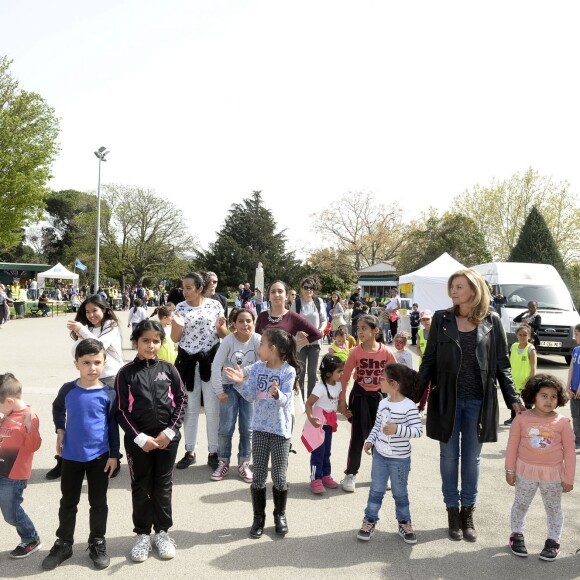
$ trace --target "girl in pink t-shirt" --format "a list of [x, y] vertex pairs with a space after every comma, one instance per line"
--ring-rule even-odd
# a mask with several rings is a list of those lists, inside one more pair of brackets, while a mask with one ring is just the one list
[[515, 498], [511, 513], [512, 532], [508, 543], [513, 554], [524, 557], [528, 555], [523, 536], [527, 512], [539, 486], [548, 521], [548, 537], [539, 558], [551, 562], [560, 553], [560, 540], [563, 524], [561, 501], [562, 494], [572, 491], [575, 472], [575, 436], [569, 419], [555, 412], [555, 408], [566, 405], [567, 398], [563, 384], [555, 377], [548, 374], [538, 374], [528, 380], [521, 394], [523, 401], [532, 408], [516, 416], [511, 427], [505, 460], [506, 480], [510, 486], [515, 486]]

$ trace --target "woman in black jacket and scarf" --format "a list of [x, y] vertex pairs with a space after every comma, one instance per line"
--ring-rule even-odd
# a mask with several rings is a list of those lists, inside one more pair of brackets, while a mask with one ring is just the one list
[[[452, 540], [465, 540], [473, 542], [477, 539], [473, 518], [478, 489], [482, 443], [497, 441], [497, 428], [499, 414], [496, 381], [499, 383], [506, 405], [515, 409], [518, 413], [524, 410], [513, 384], [505, 335], [498, 314], [488, 311], [490, 296], [485, 282], [478, 272], [466, 268], [455, 273], [448, 279], [448, 293], [454, 305], [449, 309], [437, 311], [433, 317], [429, 339], [419, 372], [424, 385], [431, 383], [427, 420], [427, 436], [440, 442], [440, 468], [444, 501], [448, 510], [449, 535]], [[461, 489], [458, 482], [461, 470]]]

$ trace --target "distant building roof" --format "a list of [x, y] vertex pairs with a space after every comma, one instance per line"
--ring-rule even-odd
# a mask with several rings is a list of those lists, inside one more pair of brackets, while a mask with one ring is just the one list
[[359, 277], [374, 276], [392, 276], [396, 275], [396, 268], [391, 264], [384, 262], [380, 262], [378, 263], [363, 269], [359, 270], [357, 273]]

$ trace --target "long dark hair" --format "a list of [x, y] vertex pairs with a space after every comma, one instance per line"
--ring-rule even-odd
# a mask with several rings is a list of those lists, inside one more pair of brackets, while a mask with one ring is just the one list
[[[113, 310], [107, 301], [102, 296], [95, 294], [86, 298], [81, 304], [74, 320], [88, 327], [89, 329], [95, 327], [88, 319], [86, 313], [86, 308], [88, 304], [92, 304], [103, 310], [103, 321], [101, 325], [101, 329], [104, 330], [105, 322], [109, 321], [111, 323], [109, 328], [105, 332], [109, 332], [114, 326], [118, 326], [118, 320]], [[71, 331], [70, 335], [73, 340], [77, 340], [78, 338], [77, 334], [73, 331]]]
[[278, 328], [269, 327], [263, 331], [262, 336], [265, 337], [270, 344], [277, 348], [280, 358], [296, 370], [296, 379], [293, 387], [295, 392], [299, 392], [299, 387], [298, 382], [302, 367], [302, 365], [298, 359], [297, 356], [296, 344], [293, 336], [285, 331]]

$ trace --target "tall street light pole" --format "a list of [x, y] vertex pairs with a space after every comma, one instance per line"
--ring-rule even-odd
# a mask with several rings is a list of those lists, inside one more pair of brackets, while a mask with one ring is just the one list
[[106, 156], [109, 152], [105, 147], [101, 147], [96, 151], [94, 153], [99, 160], [98, 179], [97, 202], [97, 213], [96, 236], [96, 256], [95, 267], [94, 290], [95, 295], [99, 289], [100, 243], [100, 211], [101, 189], [101, 162], [106, 161]]

